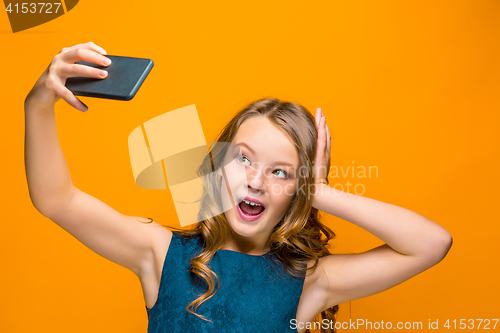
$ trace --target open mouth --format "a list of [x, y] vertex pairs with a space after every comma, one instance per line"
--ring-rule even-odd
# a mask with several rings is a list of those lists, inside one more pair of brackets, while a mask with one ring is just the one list
[[261, 205], [254, 204], [254, 203], [250, 201], [242, 200], [239, 205], [241, 210], [246, 214], [249, 215], [257, 215], [264, 211], [265, 209], [265, 207]]
[[241, 217], [246, 220], [251, 221], [258, 219], [263, 213], [265, 210], [265, 206], [259, 202], [259, 203], [255, 202], [258, 201], [253, 199], [248, 201], [246, 197], [245, 199], [240, 199], [241, 201], [238, 205], [238, 213], [239, 211]]

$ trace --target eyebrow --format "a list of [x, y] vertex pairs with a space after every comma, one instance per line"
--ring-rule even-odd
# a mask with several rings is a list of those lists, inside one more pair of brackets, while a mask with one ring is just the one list
[[[244, 142], [241, 142], [236, 144], [236, 145], [241, 146], [243, 146], [247, 148], [252, 154], [256, 155], [255, 151], [247, 144]], [[288, 162], [276, 161], [275, 164], [278, 165], [291, 166], [289, 167], [295, 168], [294, 165]]]

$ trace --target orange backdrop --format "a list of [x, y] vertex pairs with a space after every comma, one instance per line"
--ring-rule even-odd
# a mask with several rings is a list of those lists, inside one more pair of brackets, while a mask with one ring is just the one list
[[[66, 15], [25, 31], [12, 34], [6, 12], [0, 13], [1, 174], [0, 291], [0, 332], [146, 332], [147, 316], [139, 280], [132, 272], [90, 251], [68, 233], [35, 210], [30, 200], [24, 170], [24, 98], [52, 59], [63, 47], [93, 41], [112, 55], [152, 58], [156, 64], [134, 99], [127, 102], [81, 97], [90, 110], [83, 114], [61, 100], [56, 104], [58, 134], [76, 186], [124, 214], [154, 218], [158, 223], [175, 226], [177, 217], [168, 190], [143, 190], [134, 183], [127, 147], [128, 133], [148, 119], [181, 107], [196, 103], [207, 141], [211, 141], [238, 109], [259, 98], [272, 97], [301, 103], [312, 111], [322, 106], [332, 134], [332, 164], [340, 173], [329, 182], [354, 193], [353, 184], [368, 197], [408, 208], [442, 225], [453, 235], [454, 245], [443, 262], [408, 281], [385, 292], [341, 305], [340, 320], [419, 321], [457, 319], [499, 318], [498, 257], [498, 216], [493, 208], [498, 200], [499, 89], [500, 3], [496, 0], [472, 1], [349, 1], [339, 2], [243, 1], [156, 2], [82, 0]], [[326, 223], [339, 235], [331, 245], [334, 252], [361, 252], [383, 243], [379, 239], [346, 221], [324, 214]], [[376, 166], [379, 174], [364, 178], [341, 175], [351, 166]]]

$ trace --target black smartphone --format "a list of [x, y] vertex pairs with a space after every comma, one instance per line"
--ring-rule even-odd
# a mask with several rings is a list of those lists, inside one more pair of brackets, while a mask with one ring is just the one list
[[103, 55], [113, 62], [107, 67], [84, 61], [77, 62], [76, 64], [81, 64], [109, 71], [107, 77], [102, 79], [83, 77], [73, 77], [67, 78], [65, 86], [77, 96], [83, 96], [127, 101], [133, 98], [151, 70], [154, 64], [151, 59], [107, 55]]

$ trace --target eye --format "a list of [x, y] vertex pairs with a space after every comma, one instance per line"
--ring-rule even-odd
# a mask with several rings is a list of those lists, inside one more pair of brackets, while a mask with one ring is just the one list
[[245, 160], [249, 161], [247, 157], [241, 154], [239, 154], [238, 157], [238, 162], [239, 160], [240, 164], [242, 159], [247, 159]]
[[287, 172], [283, 170], [279, 169], [277, 169], [277, 170], [274, 171], [277, 172], [275, 171], [282, 172], [284, 176], [279, 178], [288, 179], [289, 177], [289, 176]]
[[[289, 174], [285, 171], [281, 169], [277, 169], [272, 172], [280, 172], [284, 175], [282, 177], [278, 177], [282, 179], [287, 179], [289, 178]], [[243, 164], [242, 162], [243, 160], [247, 160], [249, 163], [249, 159], [244, 155], [240, 154], [238, 156], [238, 163], [239, 161], [242, 165]]]

